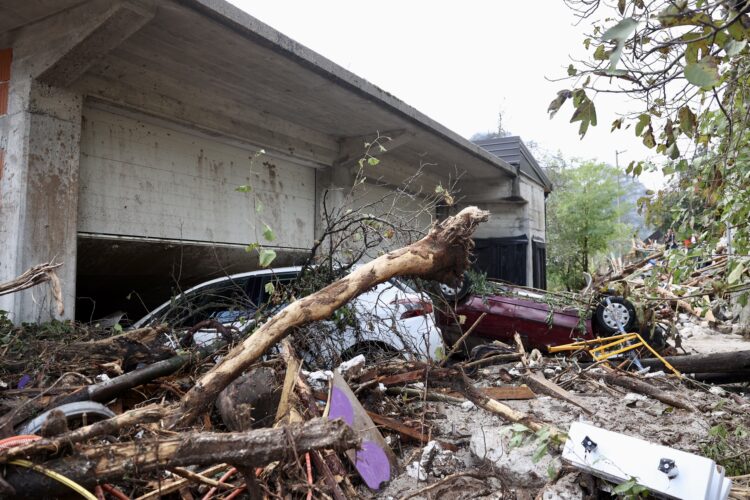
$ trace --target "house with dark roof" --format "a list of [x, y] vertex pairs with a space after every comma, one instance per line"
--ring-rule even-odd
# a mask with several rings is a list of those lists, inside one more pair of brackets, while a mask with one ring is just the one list
[[[525, 238], [525, 261], [517, 241], [515, 264], [501, 265], [524, 270], [516, 277], [529, 284], [535, 281], [533, 247], [544, 242], [544, 195], [549, 189], [518, 141], [519, 161], [473, 143], [386, 92], [287, 37], [223, 0], [29, 0], [0, 3], [0, 240], [0, 283], [37, 264], [54, 260], [63, 263], [60, 274], [65, 312], [59, 316], [49, 293], [41, 287], [0, 297], [0, 306], [15, 321], [94, 317], [142, 303], [147, 307], [164, 300], [175, 286], [184, 287], [214, 276], [258, 268], [257, 255], [244, 251], [248, 243], [259, 240], [266, 223], [277, 232], [272, 246], [282, 266], [304, 257], [320, 232], [323, 199], [349, 186], [365, 143], [382, 136], [385, 150], [367, 175], [370, 194], [358, 200], [362, 204], [388, 193], [419, 171], [419, 183], [401, 203], [410, 204], [460, 175], [456, 210], [471, 202], [491, 210], [491, 221], [480, 229], [479, 240]], [[494, 275], [500, 256], [482, 255]], [[442, 214], [432, 213], [417, 219], [423, 227]], [[252, 198], [236, 189], [242, 185], [252, 185]]]

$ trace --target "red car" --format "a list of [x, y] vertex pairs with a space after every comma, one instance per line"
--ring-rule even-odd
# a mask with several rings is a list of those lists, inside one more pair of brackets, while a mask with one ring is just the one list
[[[477, 345], [497, 340], [506, 343], [513, 343], [514, 333], [518, 332], [526, 347], [533, 348], [546, 352], [548, 347], [619, 333], [618, 322], [628, 332], [639, 330], [634, 305], [622, 297], [609, 296], [610, 304], [606, 303], [606, 297], [598, 297], [590, 303], [586, 301], [588, 295], [564, 296], [531, 289], [492, 283], [493, 292], [480, 295], [468, 293], [470, 287], [465, 279], [460, 288], [453, 288], [442, 284], [439, 290], [451, 307], [436, 307], [436, 318], [446, 343], [453, 344], [476, 322], [483, 313], [488, 313], [475, 328], [466, 341], [467, 352]], [[571, 306], [572, 302], [577, 302], [578, 306]]]

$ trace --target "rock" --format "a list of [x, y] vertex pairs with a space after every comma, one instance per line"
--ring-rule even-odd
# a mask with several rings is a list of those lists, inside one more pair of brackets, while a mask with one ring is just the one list
[[426, 472], [420, 464], [420, 463], [415, 461], [410, 464], [406, 467], [406, 473], [408, 476], [418, 480], [419, 481], [426, 481], [427, 477]]
[[549, 454], [545, 454], [538, 462], [534, 463], [532, 457], [537, 448], [532, 437], [526, 439], [521, 446], [510, 449], [509, 442], [513, 434], [510, 425], [500, 427], [486, 427], [478, 429], [471, 437], [470, 449], [473, 456], [496, 469], [506, 486], [520, 488], [539, 488], [545, 485], [547, 481], [547, 471], [551, 464], [556, 469], [560, 468], [561, 464], [558, 458], [554, 458]]
[[579, 474], [573, 473], [564, 476], [554, 483], [545, 487], [537, 497], [546, 500], [582, 500], [585, 496], [583, 490], [579, 484]]
[[305, 372], [303, 369], [302, 373], [306, 376], [308, 382], [313, 390], [320, 391], [327, 391], [329, 381], [334, 377], [332, 372], [327, 370], [323, 371]]
[[469, 401], [465, 401], [460, 405], [462, 410], [465, 411], [470, 411], [476, 409], [476, 405], [473, 402]]
[[364, 355], [360, 354], [351, 359], [340, 364], [337, 370], [343, 377], [348, 378], [354, 377], [362, 373], [365, 366], [366, 360]]
[[722, 396], [726, 395], [726, 391], [722, 388], [718, 386], [714, 386], [709, 389], [710, 393], [715, 395], [718, 396]]
[[729, 334], [733, 333], [733, 327], [736, 325], [726, 324], [719, 324], [716, 326], [716, 330], [723, 334]]

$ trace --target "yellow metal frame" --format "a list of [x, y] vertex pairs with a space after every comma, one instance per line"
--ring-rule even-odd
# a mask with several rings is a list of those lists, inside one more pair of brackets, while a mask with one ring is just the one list
[[[550, 353], [569, 351], [575, 351], [583, 349], [587, 350], [596, 361], [602, 361], [619, 354], [644, 346], [671, 371], [681, 379], [683, 375], [661, 356], [637, 333], [630, 333], [628, 334], [622, 334], [609, 337], [576, 342], [559, 346], [554, 346], [547, 348]], [[638, 341], [624, 346], [625, 342], [633, 341]], [[607, 350], [616, 346], [623, 346], [613, 350]], [[593, 345], [598, 347], [591, 348]]]

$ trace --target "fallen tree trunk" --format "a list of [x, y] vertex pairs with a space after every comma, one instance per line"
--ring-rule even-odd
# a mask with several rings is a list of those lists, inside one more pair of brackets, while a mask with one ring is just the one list
[[697, 373], [691, 374], [691, 377], [696, 380], [702, 382], [714, 384], [730, 384], [746, 382], [750, 382], [750, 370], [739, 370], [735, 371], [722, 373]]
[[[89, 447], [78, 450], [75, 455], [53, 460], [40, 465], [65, 476], [89, 489], [98, 483], [118, 480], [126, 476], [133, 476], [155, 470], [190, 465], [211, 465], [223, 462], [251, 467], [260, 466], [274, 461], [294, 460], [296, 455], [322, 448], [331, 448], [340, 452], [357, 447], [360, 441], [351, 429], [341, 420], [314, 419], [303, 424], [273, 429], [262, 429], [244, 433], [187, 433], [159, 439], [145, 439], [138, 442]], [[8, 466], [5, 480], [18, 492], [30, 498], [46, 498], [69, 493], [65, 486], [37, 472]]]
[[267, 321], [241, 344], [234, 348], [221, 362], [204, 375], [184, 397], [174, 415], [169, 427], [174, 428], [188, 425], [207, 410], [221, 391], [244, 370], [284, 337], [295, 327], [327, 318], [336, 310], [355, 297], [376, 285], [398, 275], [414, 276], [446, 283], [456, 283], [469, 265], [469, 257], [474, 244], [471, 237], [478, 224], [488, 219], [489, 213], [474, 207], [467, 207], [458, 214], [435, 225], [426, 237], [411, 245], [384, 255], [354, 270], [351, 274], [313, 294], [293, 302]]
[[677, 408], [685, 409], [691, 411], [698, 411], [697, 408], [685, 400], [682, 396], [668, 393], [646, 382], [644, 382], [628, 374], [612, 372], [604, 375], [603, 379], [608, 383], [619, 386], [638, 393], [651, 397], [668, 405]]
[[31, 456], [47, 452], [56, 453], [65, 447], [97, 437], [110, 434], [115, 434], [121, 429], [132, 425], [149, 423], [157, 421], [164, 417], [167, 410], [164, 406], [150, 405], [149, 406], [128, 411], [109, 419], [105, 420], [50, 438], [42, 439], [11, 448], [0, 450], [0, 464], [14, 458]]
[[[745, 351], [690, 355], [684, 356], [673, 356], [665, 358], [674, 368], [684, 373], [729, 373], [744, 370], [750, 370], [750, 350]], [[652, 358], [640, 359], [644, 367], [663, 369], [663, 365], [658, 359]]]

